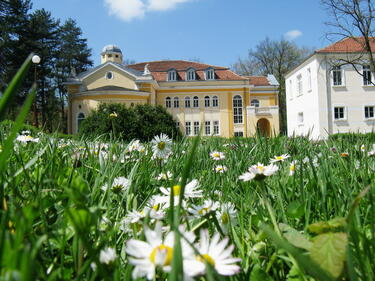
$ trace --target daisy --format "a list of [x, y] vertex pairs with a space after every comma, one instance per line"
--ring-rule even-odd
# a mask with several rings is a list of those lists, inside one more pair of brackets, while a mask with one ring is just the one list
[[216, 233], [210, 241], [208, 230], [201, 230], [200, 235], [200, 241], [198, 245], [196, 245], [198, 252], [199, 250], [200, 255], [195, 258], [195, 261], [186, 262], [186, 264], [191, 265], [188, 267], [194, 268], [195, 273], [204, 274], [206, 270], [206, 263], [210, 264], [220, 275], [229, 276], [239, 273], [240, 267], [236, 263], [242, 260], [238, 258], [233, 258], [231, 255], [234, 249], [233, 244], [227, 247], [229, 240], [228, 238], [224, 238], [224, 239], [220, 241], [219, 233]]
[[39, 142], [39, 138], [33, 138], [32, 136], [28, 135], [21, 135], [17, 136], [16, 140], [23, 143], [35, 142]]
[[124, 177], [118, 177], [114, 179], [112, 185], [109, 187], [108, 184], [103, 185], [101, 189], [104, 191], [107, 191], [108, 189], [109, 188], [115, 193], [119, 193], [121, 191], [126, 191], [130, 186], [130, 180]]
[[219, 221], [220, 225], [225, 232], [227, 232], [230, 225], [235, 225], [237, 222], [237, 213], [233, 204], [229, 202], [230, 203], [223, 203], [218, 210], [217, 215], [217, 220]]
[[173, 174], [169, 171], [165, 172], [167, 173], [163, 173], [163, 172], [158, 175], [156, 179], [159, 180], [168, 180], [172, 178], [173, 176]]
[[271, 164], [267, 166], [262, 165], [264, 164], [259, 163], [256, 165], [252, 165], [254, 166], [249, 167], [248, 171], [243, 174], [239, 177], [240, 180], [245, 181], [249, 181], [253, 179], [258, 180], [263, 180], [265, 177], [270, 176], [277, 172], [279, 168], [275, 164]]
[[154, 158], [158, 158], [163, 159], [171, 153], [172, 140], [165, 134], [161, 133], [160, 136], [155, 136], [151, 142], [152, 146], [153, 156]]
[[135, 140], [133, 141], [128, 145], [127, 150], [129, 152], [137, 151], [139, 152], [143, 152], [145, 151], [145, 147], [141, 144], [139, 140]]
[[[199, 190], [199, 185], [198, 181], [195, 179], [185, 185], [184, 199], [190, 198], [194, 198], [203, 197], [202, 192], [203, 192], [200, 188]], [[179, 201], [179, 197], [181, 192], [181, 186], [179, 185], [175, 185], [171, 188], [169, 188], [161, 187], [160, 190], [164, 195], [162, 200], [169, 206], [171, 191], [172, 188], [173, 190], [174, 200], [174, 204], [177, 205]]]
[[203, 204], [198, 206], [196, 205], [192, 205], [192, 208], [188, 208], [188, 211], [196, 217], [202, 217], [213, 211], [214, 211], [219, 208], [219, 203], [211, 200], [212, 199], [207, 199], [209, 200], [205, 200]]
[[214, 169], [215, 172], [218, 173], [223, 173], [227, 171], [227, 167], [223, 165], [217, 165]]
[[279, 156], [274, 156], [274, 158], [271, 158], [270, 161], [272, 163], [278, 162], [282, 162], [286, 159], [290, 157], [290, 155], [288, 154], [283, 154]]
[[[158, 267], [165, 272], [170, 272], [173, 258], [174, 237], [174, 233], [170, 232], [163, 238], [161, 223], [157, 223], [154, 230], [152, 230], [147, 227], [145, 229], [145, 235], [146, 241], [132, 239], [127, 242], [125, 251], [129, 256], [128, 260], [134, 267], [132, 274], [133, 279], [145, 277], [149, 280], [152, 280], [155, 276], [155, 271]], [[185, 240], [181, 238], [181, 243], [183, 259], [192, 258], [194, 252]], [[189, 232], [182, 234], [191, 244], [195, 238], [194, 234]], [[189, 270], [189, 267], [184, 266], [185, 271]]]
[[103, 248], [100, 252], [100, 256], [99, 259], [100, 263], [107, 264], [109, 264], [115, 261], [117, 257], [117, 255], [115, 249], [108, 247], [104, 249]]
[[289, 168], [289, 176], [293, 176], [295, 173], [297, 161], [295, 160], [291, 162]]
[[210, 157], [214, 160], [221, 160], [225, 159], [225, 156], [223, 152], [214, 151], [210, 153]]
[[365, 146], [363, 143], [360, 147], [360, 150], [363, 152], [365, 152]]

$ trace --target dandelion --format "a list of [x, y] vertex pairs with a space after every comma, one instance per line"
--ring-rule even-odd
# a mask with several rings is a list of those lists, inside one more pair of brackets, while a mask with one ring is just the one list
[[108, 184], [103, 185], [101, 189], [104, 191], [107, 191], [108, 189], [109, 188], [115, 193], [119, 193], [121, 191], [126, 191], [130, 186], [130, 182], [127, 178], [123, 177], [118, 177], [114, 179], [112, 185], [109, 187]]
[[117, 255], [115, 249], [108, 247], [104, 249], [103, 248], [100, 252], [100, 256], [99, 259], [100, 263], [107, 264], [109, 264], [115, 261], [117, 257]]
[[188, 208], [188, 211], [196, 217], [201, 217], [206, 215], [211, 212], [216, 210], [219, 206], [219, 203], [211, 200], [210, 199], [206, 199], [203, 204], [198, 206], [194, 205], [190, 208]]
[[116, 112], [113, 112], [109, 114], [109, 117], [112, 118], [117, 118], [118, 116]]
[[214, 160], [216, 160], [216, 161], [225, 159], [225, 156], [223, 152], [214, 151], [210, 153], [210, 157]]
[[230, 239], [226, 238], [220, 241], [219, 233], [216, 233], [210, 241], [208, 230], [201, 230], [200, 235], [200, 241], [198, 245], [196, 245], [198, 252], [199, 250], [200, 255], [196, 256], [195, 261], [191, 260], [185, 263], [189, 266], [195, 275], [204, 274], [206, 270], [206, 263], [210, 264], [220, 275], [229, 276], [239, 273], [240, 267], [236, 263], [241, 261], [241, 259], [232, 257], [231, 255], [234, 249], [234, 245], [227, 246]]
[[151, 142], [152, 144], [153, 158], [156, 159], [162, 159], [166, 158], [170, 155], [171, 151], [172, 140], [165, 134], [160, 134], [160, 136], [155, 136]]
[[218, 173], [223, 173], [227, 171], [227, 167], [223, 165], [217, 165], [214, 169], [215, 172]]
[[283, 154], [279, 156], [274, 156], [274, 158], [271, 158], [270, 161], [272, 163], [278, 162], [282, 162], [291, 156], [288, 154]]
[[256, 165], [252, 165], [254, 166], [249, 167], [248, 171], [243, 174], [239, 177], [240, 180], [245, 181], [249, 181], [253, 179], [258, 180], [262, 180], [266, 177], [270, 176], [277, 172], [279, 168], [275, 164], [271, 164], [267, 166], [262, 165], [264, 164], [259, 163]]

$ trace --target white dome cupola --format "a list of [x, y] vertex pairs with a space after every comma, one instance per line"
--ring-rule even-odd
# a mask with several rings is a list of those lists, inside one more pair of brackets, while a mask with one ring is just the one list
[[101, 53], [101, 62], [102, 64], [108, 62], [106, 61], [111, 61], [120, 64], [122, 64], [123, 60], [123, 57], [121, 49], [118, 46], [114, 45], [108, 45], [104, 47]]

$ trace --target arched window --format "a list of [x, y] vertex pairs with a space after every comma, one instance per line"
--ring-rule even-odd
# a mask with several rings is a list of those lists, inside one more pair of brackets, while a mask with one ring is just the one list
[[199, 99], [196, 95], [193, 99], [193, 107], [198, 108], [199, 106]]
[[174, 108], [179, 108], [179, 98], [178, 97], [174, 97]]
[[212, 101], [212, 106], [214, 107], [218, 107], [218, 97], [217, 96], [213, 96]]
[[190, 97], [185, 97], [185, 108], [190, 108], [191, 106], [191, 102]]
[[186, 80], [189, 81], [196, 80], [196, 73], [194, 68], [191, 68], [187, 70], [186, 75]]
[[251, 106], [258, 107], [259, 107], [260, 103], [258, 99], [252, 99], [251, 102]]
[[243, 118], [242, 97], [238, 95], [237, 95], [233, 97], [233, 110], [234, 124], [242, 124], [243, 122]]
[[171, 108], [171, 98], [170, 97], [166, 97], [165, 102], [167, 108]]
[[205, 107], [210, 107], [210, 97], [209, 96], [205, 96]]
[[176, 81], [177, 79], [177, 73], [175, 69], [170, 69], [168, 72], [168, 81]]
[[77, 131], [79, 131], [80, 125], [81, 123], [85, 118], [84, 112], [83, 114], [82, 112], [78, 114], [77, 119]]
[[208, 68], [205, 73], [206, 80], [214, 80], [215, 78], [215, 73], [213, 68]]

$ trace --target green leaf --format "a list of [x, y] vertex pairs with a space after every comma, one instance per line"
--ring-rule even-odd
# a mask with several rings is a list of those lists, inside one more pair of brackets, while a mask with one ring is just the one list
[[331, 220], [327, 222], [319, 222], [312, 224], [308, 226], [308, 230], [310, 233], [319, 234], [330, 232], [339, 232], [345, 230], [346, 226], [347, 226], [346, 219], [344, 218], [339, 217]]
[[303, 235], [295, 229], [286, 224], [280, 223], [279, 228], [283, 235], [288, 241], [290, 243], [294, 246], [300, 248], [308, 250], [312, 247], [312, 242], [311, 242]]
[[293, 202], [292, 202], [288, 205], [286, 213], [290, 218], [299, 218], [303, 216], [305, 212], [305, 208], [304, 204], [296, 201], [295, 201]]
[[348, 241], [347, 234], [342, 232], [337, 233], [327, 233], [321, 234], [317, 236], [313, 239], [313, 245], [310, 251], [310, 255], [313, 261], [315, 261], [320, 267], [328, 272], [335, 278], [339, 277], [343, 269], [346, 256], [346, 252]]
[[274, 279], [270, 276], [257, 264], [256, 264], [253, 269], [250, 275], [250, 281], [274, 281]]

